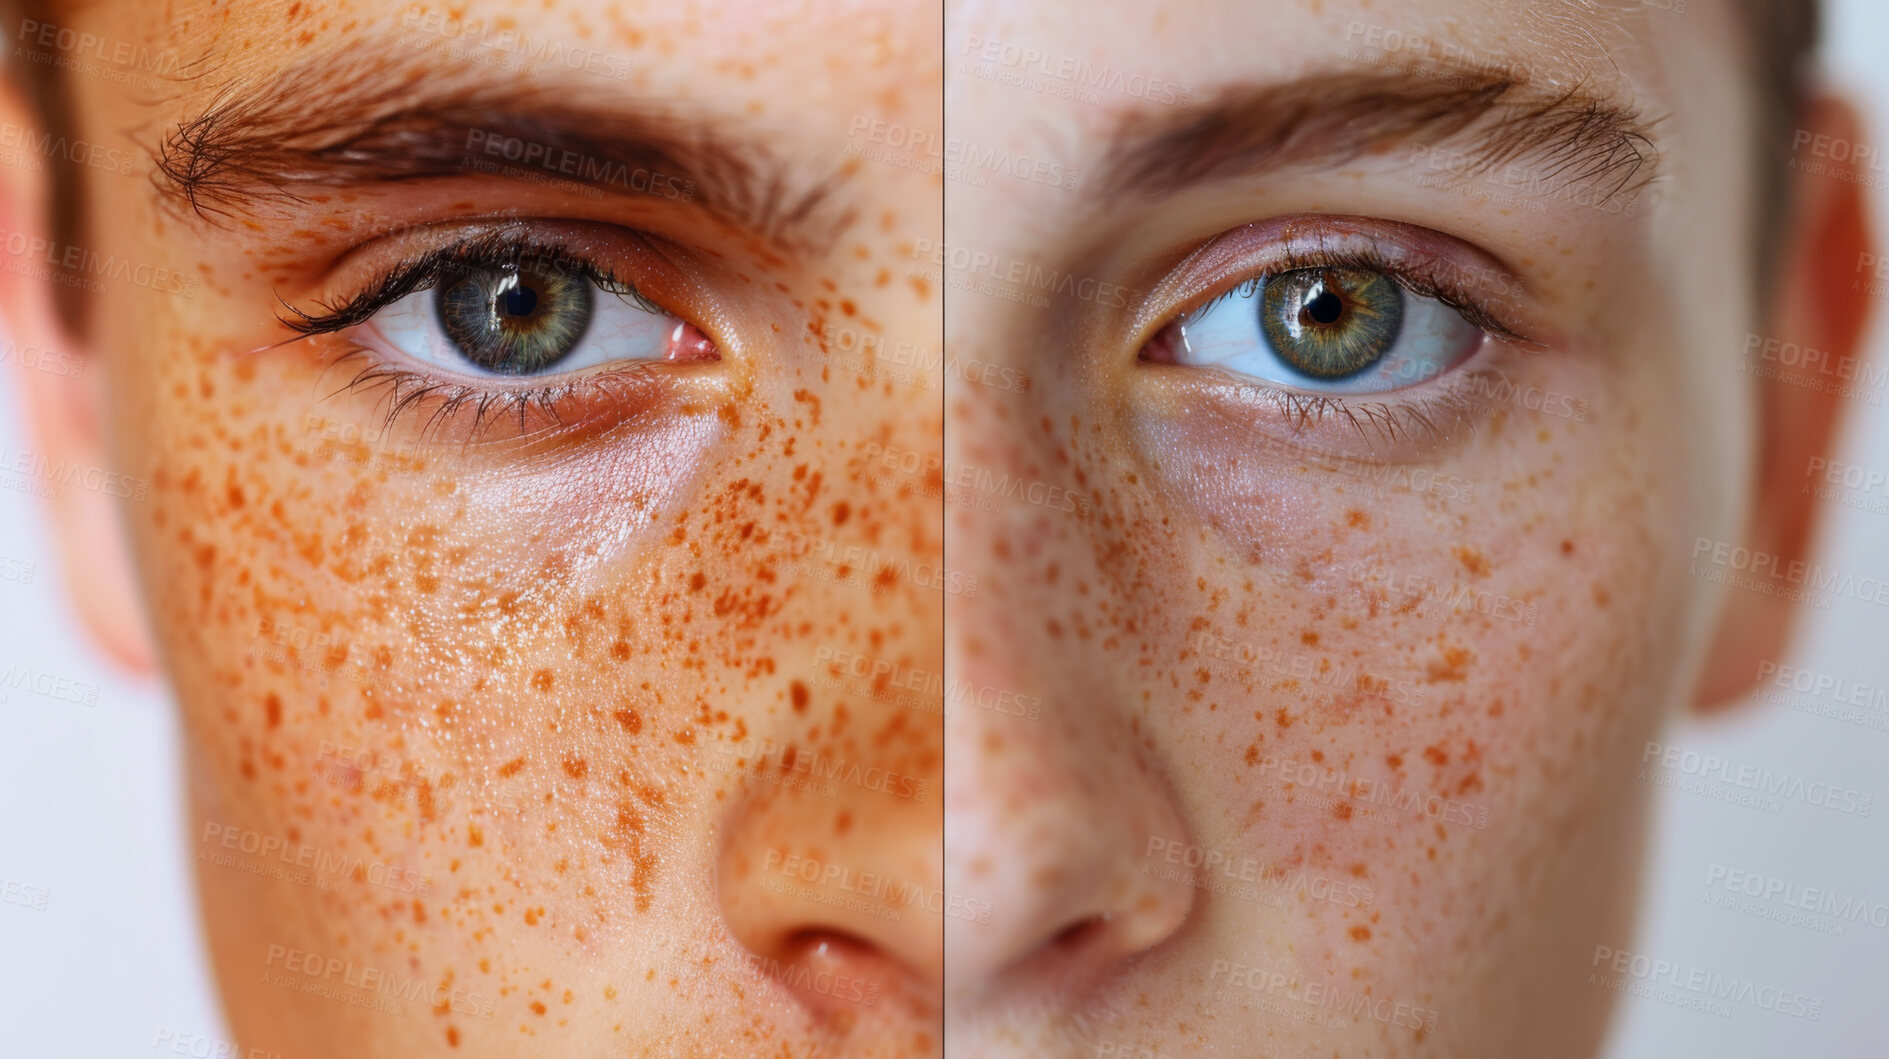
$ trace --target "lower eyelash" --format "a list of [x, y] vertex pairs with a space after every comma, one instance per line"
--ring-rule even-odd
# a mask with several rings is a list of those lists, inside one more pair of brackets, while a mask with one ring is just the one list
[[516, 416], [519, 440], [570, 426], [559, 408], [573, 398], [624, 397], [623, 390], [653, 377], [645, 365], [633, 361], [610, 371], [589, 373], [552, 385], [519, 390], [491, 389], [442, 380], [411, 370], [388, 366], [371, 350], [352, 343], [331, 357], [328, 368], [340, 367], [358, 359], [367, 361], [349, 381], [329, 395], [382, 391], [386, 404], [380, 428], [384, 433], [404, 416], [432, 406], [419, 431], [422, 444], [442, 432], [451, 419], [471, 409], [474, 418], [467, 426], [464, 444], [475, 444], [491, 426]]
[[[1439, 378], [1444, 385], [1394, 400], [1346, 400], [1337, 395], [1305, 393], [1239, 380], [1238, 401], [1258, 406], [1282, 419], [1294, 436], [1301, 436], [1329, 420], [1341, 421], [1350, 427], [1376, 456], [1373, 436], [1385, 445], [1473, 440], [1479, 433], [1475, 415], [1480, 407], [1471, 394], [1471, 381], [1481, 373], [1457, 370]], [[1318, 451], [1319, 458], [1330, 458], [1331, 453]]]

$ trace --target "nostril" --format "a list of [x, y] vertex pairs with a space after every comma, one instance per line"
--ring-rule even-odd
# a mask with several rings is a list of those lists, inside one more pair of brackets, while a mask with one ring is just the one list
[[888, 956], [870, 942], [843, 931], [806, 928], [784, 937], [775, 957], [756, 957], [760, 970], [792, 991], [811, 1010], [836, 1021], [850, 1021], [864, 1008], [877, 1007], [886, 994], [893, 966]]

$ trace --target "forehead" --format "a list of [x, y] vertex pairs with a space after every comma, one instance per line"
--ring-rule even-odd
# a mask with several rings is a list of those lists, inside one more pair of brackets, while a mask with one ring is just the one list
[[1011, 4], [981, 0], [947, 0], [946, 46], [952, 73], [975, 75], [951, 80], [952, 102], [972, 102], [1018, 84], [1038, 87], [1038, 108], [1064, 111], [1077, 118], [1146, 103], [1187, 105], [1231, 82], [1283, 80], [1319, 72], [1414, 66], [1497, 68], [1541, 84], [1578, 85], [1635, 99], [1659, 98], [1675, 74], [1666, 54], [1675, 47], [1719, 51], [1731, 59], [1736, 42], [1730, 5], [1719, 0], [1410, 0], [1389, 4], [1360, 0], [1270, 0], [1260, 3], [1225, 2], [1153, 9], [1124, 0]]

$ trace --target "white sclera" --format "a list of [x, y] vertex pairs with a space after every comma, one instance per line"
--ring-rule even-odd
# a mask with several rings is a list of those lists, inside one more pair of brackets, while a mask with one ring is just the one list
[[547, 378], [613, 362], [664, 359], [670, 337], [680, 319], [669, 314], [649, 312], [625, 297], [593, 286], [593, 313], [575, 348], [541, 375], [509, 375], [490, 372], [468, 359], [442, 329], [438, 316], [436, 287], [413, 292], [382, 308], [361, 327], [396, 351], [414, 360], [463, 375], [497, 379]]
[[1386, 392], [1418, 384], [1454, 367], [1475, 352], [1486, 334], [1446, 303], [1396, 287], [1403, 306], [1402, 324], [1391, 346], [1375, 363], [1358, 373], [1340, 380], [1319, 379], [1296, 370], [1269, 345], [1259, 319], [1264, 284], [1252, 281], [1181, 318], [1175, 355], [1177, 363], [1213, 367], [1294, 389], [1322, 393], [1350, 394]]

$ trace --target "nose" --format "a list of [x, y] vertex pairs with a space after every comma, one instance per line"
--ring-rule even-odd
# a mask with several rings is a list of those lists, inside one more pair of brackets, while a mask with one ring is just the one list
[[892, 717], [892, 728], [930, 729], [929, 769], [900, 754], [853, 758], [846, 751], [805, 746], [760, 747], [743, 766], [753, 781], [729, 816], [719, 861], [718, 894], [726, 928], [749, 952], [751, 965], [794, 995], [815, 1016], [843, 1026], [865, 1019], [935, 1018], [942, 965], [941, 802], [936, 765], [936, 719], [909, 710], [911, 718]]
[[[1106, 655], [1047, 635], [1054, 586], [1033, 583], [1030, 568], [1042, 569], [1044, 558], [1000, 547], [980, 553], [982, 532], [958, 532], [962, 522], [953, 522], [952, 551], [980, 570], [978, 596], [953, 603], [947, 619], [946, 794], [946, 1004], [951, 1011], [1026, 999], [1066, 1004], [1108, 982], [1132, 959], [1171, 938], [1190, 915], [1194, 891], [1145, 855], [1151, 843], [1188, 833], [1174, 796], [1156, 768], [1144, 758], [1128, 722], [1134, 704], [1121, 701]], [[1061, 531], [1040, 511], [979, 512], [978, 523], [1004, 541], [1055, 542]], [[1079, 548], [1059, 551], [1080, 577]]]

